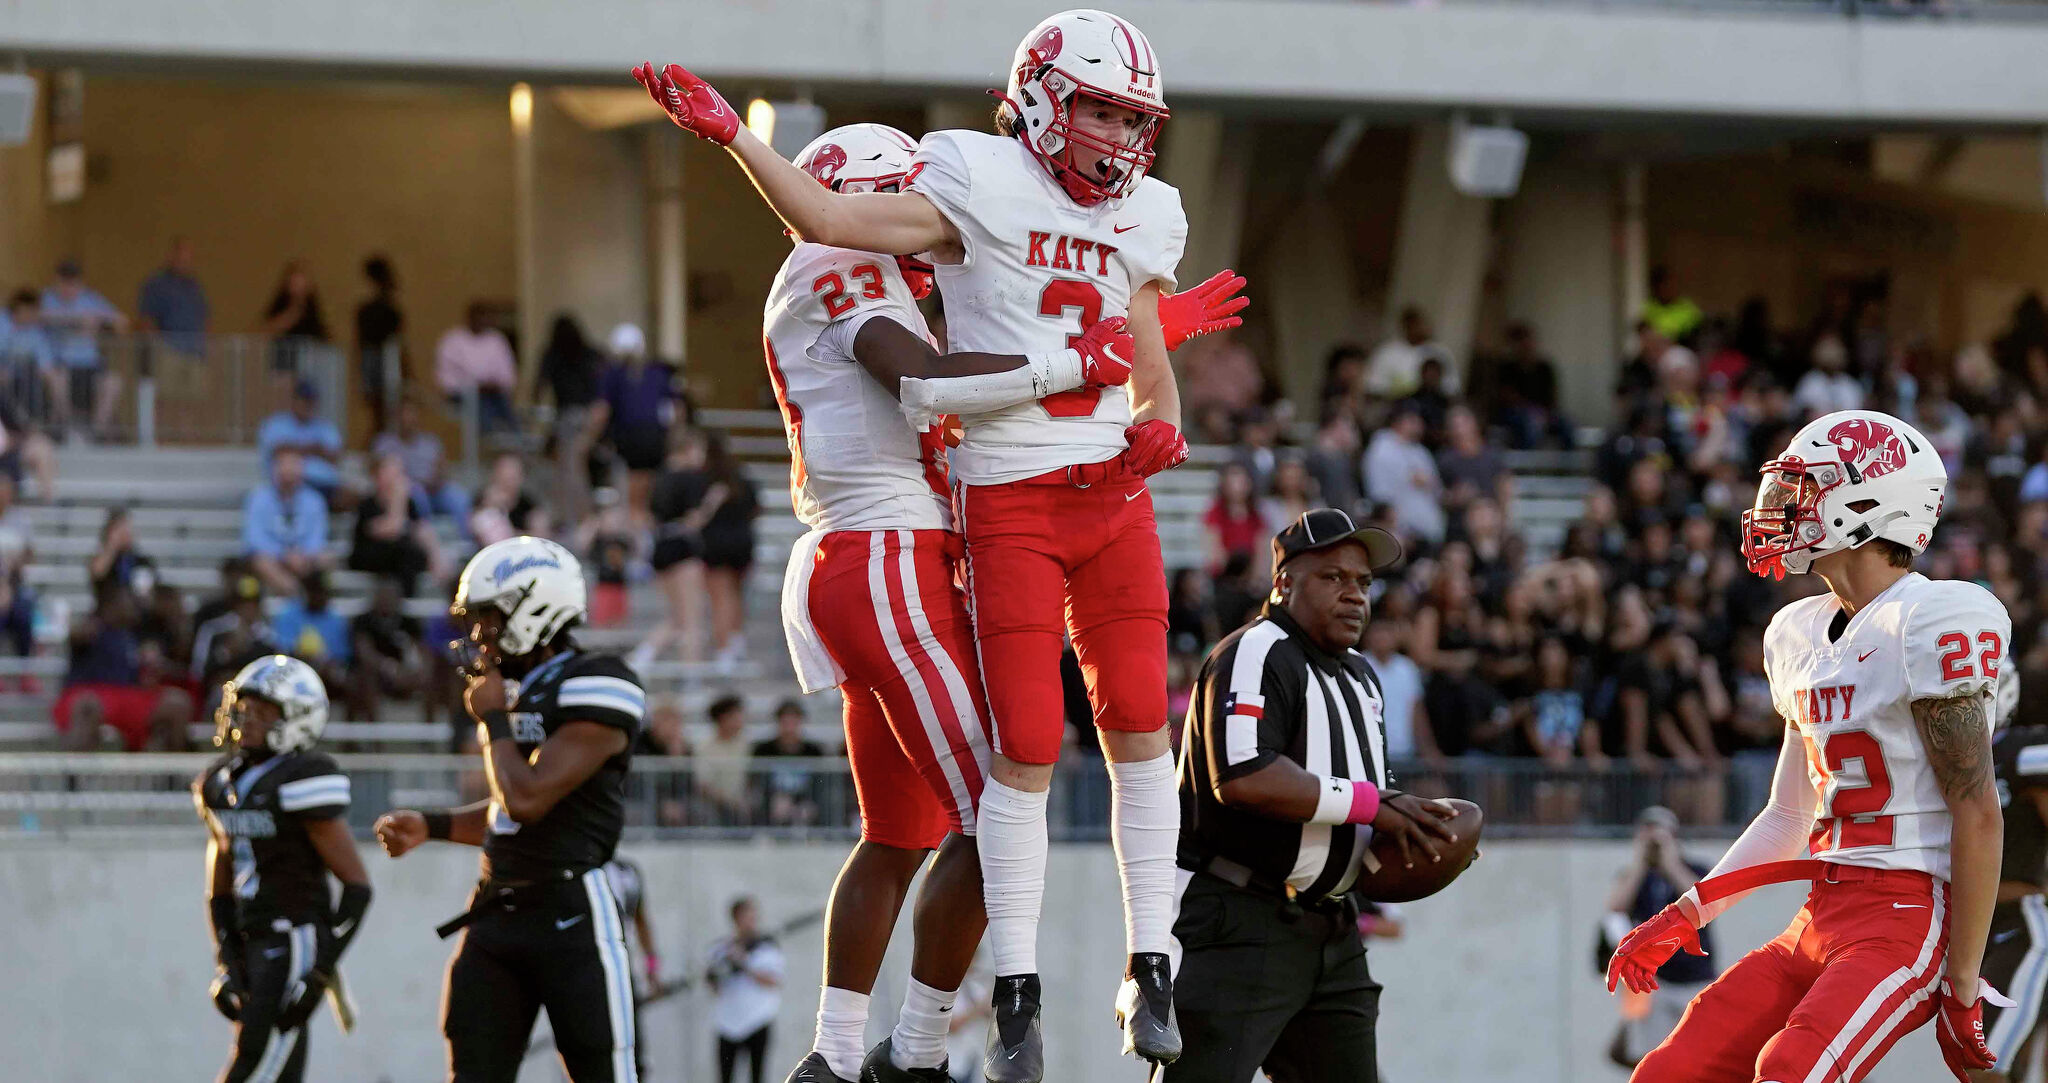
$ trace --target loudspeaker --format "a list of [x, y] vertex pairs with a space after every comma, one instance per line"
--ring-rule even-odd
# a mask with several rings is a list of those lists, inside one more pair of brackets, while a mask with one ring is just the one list
[[17, 146], [27, 142], [33, 127], [33, 117], [37, 99], [38, 83], [32, 75], [7, 73], [0, 75], [0, 146]]
[[1448, 152], [1448, 172], [1453, 187], [1462, 194], [1487, 198], [1511, 197], [1517, 191], [1528, 148], [1528, 136], [1515, 128], [1500, 126], [1470, 126], [1460, 121], [1454, 121], [1451, 128]]

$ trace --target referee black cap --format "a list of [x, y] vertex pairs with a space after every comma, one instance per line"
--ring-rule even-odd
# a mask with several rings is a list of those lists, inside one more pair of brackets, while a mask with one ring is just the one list
[[1357, 542], [1366, 548], [1370, 570], [1377, 573], [1399, 562], [1403, 556], [1403, 547], [1394, 535], [1378, 526], [1359, 526], [1347, 512], [1334, 508], [1320, 508], [1307, 511], [1273, 538], [1274, 567], [1276, 572], [1290, 560], [1303, 553], [1347, 542]]

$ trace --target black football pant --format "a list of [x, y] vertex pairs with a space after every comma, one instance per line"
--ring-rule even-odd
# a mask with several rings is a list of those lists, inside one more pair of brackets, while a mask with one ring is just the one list
[[602, 869], [549, 884], [523, 888], [478, 910], [449, 964], [442, 1027], [449, 1044], [451, 1083], [514, 1083], [528, 1049], [537, 1012], [546, 1009], [560, 1060], [573, 1083], [636, 1083], [633, 990], [620, 912]]
[[308, 1025], [280, 1034], [273, 1024], [291, 996], [299, 978], [313, 967], [317, 944], [315, 927], [307, 923], [276, 932], [253, 934], [246, 939], [243, 981], [245, 993], [232, 1059], [219, 1077], [220, 1083], [299, 1083], [303, 1076], [308, 1046]]
[[1174, 932], [1185, 951], [1174, 981], [1174, 1000], [1186, 1052], [1164, 1072], [1165, 1083], [1248, 1083], [1262, 1067], [1274, 1083], [1377, 1083], [1376, 1026], [1381, 987], [1370, 978], [1354, 908], [1345, 905], [1310, 911], [1285, 900], [1240, 889], [1205, 874], [1195, 874], [1184, 893]]

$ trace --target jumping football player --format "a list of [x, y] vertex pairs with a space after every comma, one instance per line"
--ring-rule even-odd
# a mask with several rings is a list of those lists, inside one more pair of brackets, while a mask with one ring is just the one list
[[1075, 642], [1111, 772], [1113, 838], [1122, 879], [1129, 959], [1116, 1002], [1127, 1051], [1162, 1064], [1180, 1055], [1168, 972], [1178, 815], [1165, 721], [1165, 580], [1146, 476], [1184, 461], [1188, 452], [1159, 312], [1162, 292], [1172, 289], [1188, 226], [1176, 190], [1148, 175], [1166, 110], [1157, 58], [1142, 32], [1113, 14], [1083, 9], [1058, 14], [1031, 30], [1017, 51], [996, 134], [938, 131], [921, 142], [903, 193], [829, 192], [743, 128], [717, 91], [678, 65], [635, 72], [678, 125], [731, 151], [784, 221], [804, 240], [841, 248], [904, 255], [929, 252], [945, 299], [951, 349], [1032, 355], [1058, 350], [1105, 319], [1123, 316], [1136, 347], [1129, 387], [1078, 388], [1014, 406], [963, 414], [964, 439], [949, 457], [955, 504], [967, 543], [969, 592], [996, 739], [977, 824], [990, 937], [998, 977], [985, 1073], [993, 1083], [1030, 1083], [1043, 1077], [1036, 936], [1047, 858], [1046, 799], [1063, 729], [1059, 664], [1063, 627]]
[[1789, 722], [1768, 804], [1703, 882], [1631, 933], [1618, 948], [1608, 974], [1639, 992], [1656, 988], [1655, 969], [1681, 947], [1700, 954], [1696, 930], [1741, 896], [1702, 905], [1701, 887], [1734, 870], [1810, 854], [1819, 864], [1806, 906], [1783, 935], [1739, 960], [1694, 1000], [1671, 1035], [1641, 1061], [1632, 1078], [1640, 1083], [1856, 1083], [1900, 1038], [1933, 1018], [1943, 1057], [1956, 1077], [1994, 1065], [1983, 1036], [1980, 966], [2000, 880], [2001, 822], [1992, 764], [1992, 695], [2011, 631], [2003, 604], [1974, 582], [1930, 580], [1910, 569], [1936, 528], [1948, 478], [1941, 458], [1918, 430], [1881, 412], [1849, 411], [1824, 415], [1799, 430], [1780, 457], [1763, 465], [1754, 508], [1743, 515], [1743, 556], [1759, 576], [1817, 573], [1831, 589], [1786, 605], [1765, 631], [1765, 665], [1777, 711]]
[[2005, 809], [2001, 877], [1983, 965], [1984, 978], [2014, 1001], [2013, 1007], [1987, 1006], [1983, 1017], [1988, 1046], [1997, 1059], [1997, 1070], [1971, 1073], [1976, 1083], [2001, 1083], [2018, 1079], [2041, 1030], [2041, 1008], [2048, 985], [2048, 870], [2048, 725], [2012, 726], [2020, 695], [2019, 679], [2009, 657], [1996, 689], [1998, 727], [1993, 748], [1998, 794]]
[[[495, 543], [475, 554], [461, 575], [451, 613], [468, 634], [453, 645], [463, 659], [466, 706], [479, 731], [491, 798], [459, 809], [394, 810], [379, 819], [375, 831], [394, 859], [432, 838], [482, 847], [482, 879], [466, 911], [440, 928], [443, 937], [464, 931], [447, 973], [442, 1029], [449, 1042], [451, 1083], [514, 1083], [539, 1009], [546, 1008], [563, 1067], [575, 1083], [631, 1083], [636, 1079], [633, 981], [617, 898], [603, 866], [613, 858], [624, 820], [624, 791], [633, 739], [643, 723], [644, 693], [632, 670], [616, 656], [581, 651], [571, 634], [586, 612], [587, 587], [576, 558], [555, 542], [523, 535]], [[508, 679], [518, 681], [516, 697], [508, 698]]]
[[[214, 743], [228, 750], [193, 781], [195, 802], [208, 827], [208, 896], [219, 969], [211, 993], [217, 1010], [238, 1026], [233, 1056], [219, 1078], [224, 1083], [294, 1083], [303, 1078], [308, 1051], [307, 1022], [336, 975], [338, 960], [360, 930], [373, 892], [344, 817], [350, 802], [350, 780], [326, 754], [313, 750], [329, 714], [322, 680], [306, 662], [280, 654], [253, 660], [224, 685]], [[342, 883], [338, 903], [329, 895], [329, 873]]]
[[[1119, 385], [1129, 378], [1132, 341], [1119, 318], [1097, 322], [1070, 347], [1037, 355], [937, 354], [916, 303], [932, 289], [932, 267], [913, 259], [799, 243], [785, 262], [767, 299], [764, 332], [767, 360], [791, 451], [792, 496], [797, 516], [812, 530], [793, 548], [782, 598], [792, 661], [806, 692], [839, 687], [863, 833], [836, 882], [828, 917], [824, 984], [813, 1047], [790, 1076], [792, 1083], [937, 1079], [946, 1073], [950, 1009], [985, 928], [974, 811], [988, 770], [988, 718], [966, 605], [953, 573], [960, 549], [947, 483], [943, 424], [914, 429], [898, 404], [901, 397], [947, 413], [998, 409], [1081, 388]], [[896, 192], [910, 171], [915, 142], [883, 124], [853, 124], [827, 132], [798, 154], [794, 164], [828, 188], [842, 193]], [[869, 997], [908, 887], [934, 846], [939, 852], [920, 894], [911, 978], [898, 1027], [861, 1065]], [[1238, 322], [1211, 307], [1190, 311], [1199, 334]]]

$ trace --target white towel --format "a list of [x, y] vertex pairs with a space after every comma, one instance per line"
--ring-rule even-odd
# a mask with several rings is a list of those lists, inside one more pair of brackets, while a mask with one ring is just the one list
[[795, 542], [786, 572], [781, 597], [782, 620], [792, 663], [798, 681], [805, 694], [837, 687], [847, 675], [828, 652], [811, 620], [809, 606], [809, 589], [819, 546], [824, 536], [824, 531], [811, 530]]

